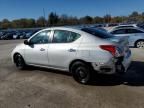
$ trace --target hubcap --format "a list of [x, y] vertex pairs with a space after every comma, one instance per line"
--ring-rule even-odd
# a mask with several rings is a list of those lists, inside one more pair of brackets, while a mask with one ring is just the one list
[[86, 78], [87, 77], [87, 73], [84, 69], [80, 68], [77, 70], [77, 73], [80, 80], [81, 78], [81, 80]]
[[80, 71], [79, 74], [81, 78], [85, 78], [86, 77], [86, 73], [82, 71]]
[[137, 47], [140, 48], [144, 48], [144, 41], [140, 41], [137, 43]]

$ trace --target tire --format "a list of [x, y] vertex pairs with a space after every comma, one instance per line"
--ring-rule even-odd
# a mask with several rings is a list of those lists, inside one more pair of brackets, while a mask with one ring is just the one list
[[137, 41], [135, 45], [137, 49], [138, 48], [144, 48], [144, 40], [140, 40], [138, 41]]
[[71, 70], [74, 79], [79, 83], [84, 84], [88, 84], [90, 80], [91, 76], [91, 70], [89, 66], [87, 65], [85, 64], [87, 63], [79, 62], [75, 62], [71, 67], [70, 72]]
[[26, 68], [26, 66], [25, 62], [23, 58], [20, 54], [16, 54], [14, 57], [15, 64], [18, 69], [22, 70]]

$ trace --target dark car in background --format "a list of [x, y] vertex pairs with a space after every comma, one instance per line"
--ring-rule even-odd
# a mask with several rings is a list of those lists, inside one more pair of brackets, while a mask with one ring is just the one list
[[0, 39], [1, 41], [8, 32], [6, 31], [0, 31]]
[[25, 30], [21, 29], [23, 30], [4, 30], [2, 31], [1, 29], [0, 34], [0, 40], [4, 40], [17, 39], [26, 39], [30, 38], [33, 34], [42, 29], [33, 29]]
[[25, 37], [24, 35], [23, 39], [28, 39], [29, 38], [34, 34], [40, 30], [42, 29], [37, 29], [35, 30], [31, 30], [25, 31]]
[[1, 36], [1, 39], [4, 40], [8, 40], [13, 39], [13, 34], [15, 33], [11, 32], [9, 32]]

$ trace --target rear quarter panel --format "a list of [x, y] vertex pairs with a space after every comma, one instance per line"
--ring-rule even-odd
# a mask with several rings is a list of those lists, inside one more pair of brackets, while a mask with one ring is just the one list
[[97, 38], [91, 35], [85, 35], [83, 38], [83, 39], [78, 49], [77, 54], [77, 58], [78, 58], [87, 62], [101, 62], [105, 63], [109, 61], [112, 57], [112, 55], [107, 51], [101, 49], [100, 46], [101, 45], [106, 45], [113, 44], [103, 39]]

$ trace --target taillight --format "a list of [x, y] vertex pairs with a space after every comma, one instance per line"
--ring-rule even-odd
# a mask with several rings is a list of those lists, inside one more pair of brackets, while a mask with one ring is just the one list
[[109, 51], [114, 57], [116, 53], [116, 47], [113, 45], [100, 45], [100, 48], [104, 50]]

